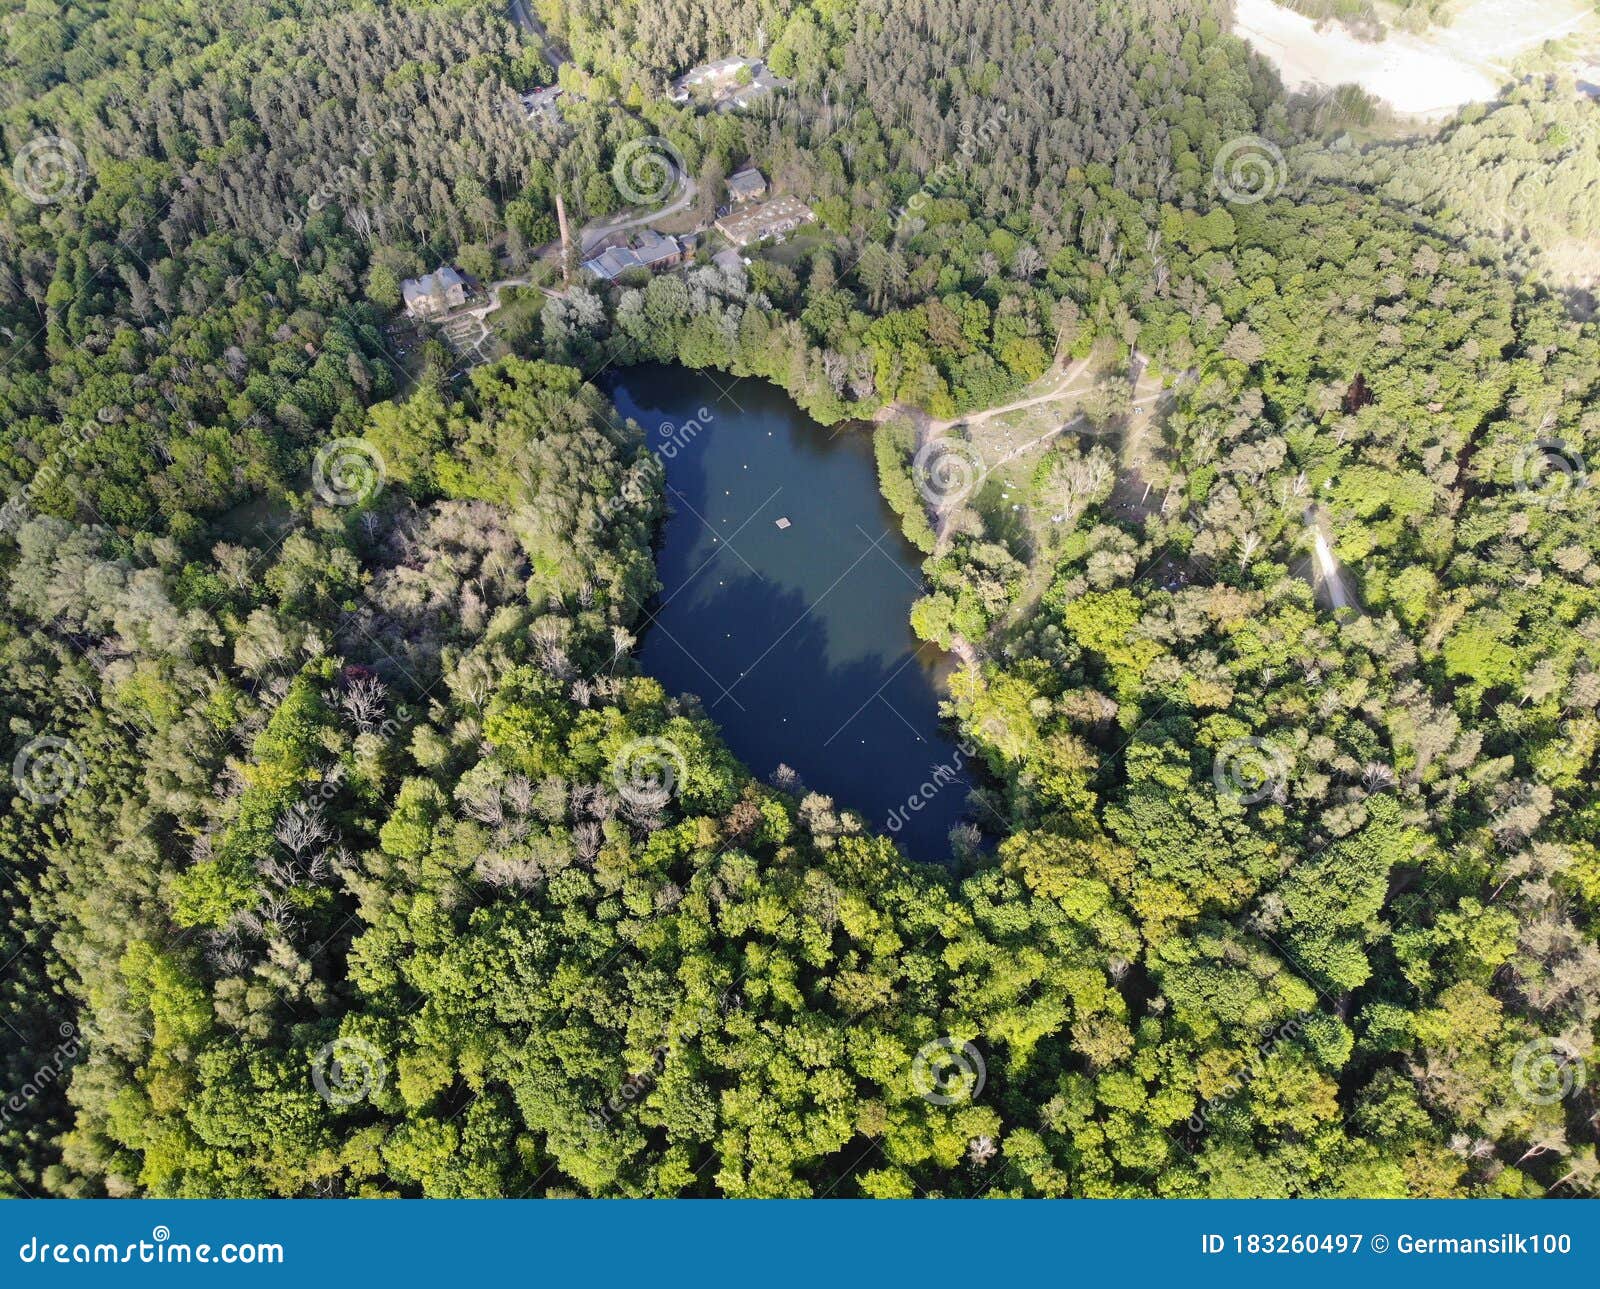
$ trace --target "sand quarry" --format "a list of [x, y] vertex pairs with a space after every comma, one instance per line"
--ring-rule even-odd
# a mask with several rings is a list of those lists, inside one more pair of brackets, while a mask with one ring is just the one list
[[1287, 87], [1294, 90], [1354, 83], [1403, 113], [1433, 120], [1448, 116], [1466, 103], [1491, 99], [1511, 74], [1511, 62], [1547, 41], [1582, 33], [1600, 38], [1600, 23], [1585, 0], [1473, 0], [1461, 6], [1452, 25], [1418, 36], [1391, 29], [1386, 39], [1376, 43], [1359, 41], [1337, 23], [1327, 23], [1320, 31], [1311, 20], [1267, 0], [1236, 0], [1235, 32], [1276, 65]]

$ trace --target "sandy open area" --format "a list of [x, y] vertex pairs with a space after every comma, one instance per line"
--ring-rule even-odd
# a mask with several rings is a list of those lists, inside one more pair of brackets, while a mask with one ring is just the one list
[[1417, 36], [1392, 30], [1384, 41], [1372, 43], [1357, 40], [1335, 22], [1318, 31], [1311, 20], [1266, 0], [1237, 0], [1235, 31], [1275, 64], [1290, 90], [1354, 83], [1406, 114], [1432, 118], [1447, 116], [1466, 103], [1490, 99], [1509, 75], [1513, 59], [1547, 41], [1599, 26], [1584, 0], [1476, 0], [1463, 6], [1452, 26]]

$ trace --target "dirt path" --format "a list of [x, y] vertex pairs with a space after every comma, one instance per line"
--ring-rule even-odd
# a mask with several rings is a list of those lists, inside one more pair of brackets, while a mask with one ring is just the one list
[[930, 420], [929, 425], [930, 432], [939, 433], [959, 425], [964, 425], [969, 428], [984, 424], [998, 416], [1056, 400], [1069, 394], [1084, 392], [1068, 388], [1088, 366], [1088, 360], [1083, 360], [1073, 369], [1063, 369], [1053, 387], [1035, 396], [1021, 399], [976, 413], [944, 421]]
[[[615, 216], [605, 220], [591, 222], [580, 231], [579, 241], [582, 251], [586, 254], [601, 241], [613, 234], [671, 216], [683, 210], [693, 201], [698, 191], [698, 184], [674, 165], [673, 170], [678, 192], [668, 204], [656, 210], [632, 215]], [[550, 244], [558, 249], [558, 244]]]
[[[1003, 454], [989, 467], [991, 471], [1068, 431], [1081, 430], [1087, 422], [1087, 416], [1081, 413], [1070, 420]], [[1130, 410], [1135, 410], [1159, 402], [1167, 392], [1163, 391], [1134, 401], [1130, 405]]]
[[[501, 291], [508, 288], [534, 286], [529, 276], [506, 278], [490, 284], [486, 292], [486, 302], [461, 308], [432, 320], [435, 326], [444, 333], [457, 353], [464, 357], [473, 352], [478, 353], [480, 360], [484, 360], [482, 346], [491, 338], [492, 330], [487, 320], [489, 315], [502, 307]], [[549, 288], [540, 286], [535, 288], [548, 297], [559, 298], [560, 293]]]
[[1062, 369], [1052, 387], [1036, 395], [984, 410], [948, 419], [933, 418], [920, 408], [898, 402], [888, 404], [878, 410], [872, 418], [876, 424], [900, 417], [911, 421], [916, 429], [919, 446], [930, 438], [959, 426], [974, 427], [1004, 414], [1060, 399], [1064, 396], [1084, 391], [1067, 388], [1088, 365], [1085, 359], [1074, 369]]
[[[533, 286], [531, 278], [525, 275], [495, 281], [486, 288], [487, 299], [483, 302], [463, 307], [433, 319], [434, 324], [445, 332], [458, 352], [464, 356], [475, 351], [482, 355], [481, 347], [491, 338], [492, 330], [487, 321], [488, 315], [502, 307], [500, 293], [505, 288]], [[666, 207], [650, 212], [623, 215], [585, 225], [579, 232], [578, 241], [585, 255], [595, 245], [613, 234], [671, 215], [685, 208], [695, 197], [698, 184], [674, 166], [679, 191]], [[561, 261], [559, 241], [540, 246], [531, 253], [532, 259]], [[561, 298], [563, 292], [539, 285], [538, 290], [549, 298]]]
[[[928, 421], [928, 433], [937, 433], [959, 425], [969, 429], [1001, 415], [1088, 392], [1088, 387], [1077, 387], [1076, 382], [1087, 367], [1087, 359], [1071, 372], [1064, 372], [1054, 388], [1038, 395], [952, 421]], [[991, 472], [1066, 432], [1081, 429], [1087, 422], [1086, 414], [1080, 413], [1069, 420], [1007, 451], [986, 467]], [[1130, 388], [1136, 390], [1148, 366], [1148, 359], [1135, 351], [1130, 362]], [[1165, 396], [1167, 391], [1159, 390], [1154, 394], [1131, 400], [1130, 412], [1155, 403]]]
[[[1088, 359], [1063, 369], [1047, 387], [1036, 394], [965, 416], [948, 419], [933, 418], [919, 408], [895, 402], [884, 406], [871, 418], [878, 424], [902, 417], [913, 425], [917, 451], [939, 436], [959, 426], [969, 429], [1008, 413], [1046, 404], [1086, 392], [1091, 385], [1079, 386], [1079, 379], [1088, 371]], [[1048, 587], [1053, 570], [1044, 560], [1033, 560], [1023, 589], [998, 629], [1004, 629], [1023, 618]], [[1067, 432], [1082, 430], [1088, 423], [1086, 415], [1081, 413], [1009, 450], [984, 467], [985, 475]], [[936, 537], [935, 554], [947, 548], [951, 524], [962, 507], [960, 502], [945, 506], [928, 505], [928, 514]], [[1118, 429], [1129, 436], [1128, 445], [1144, 427], [1136, 424], [1135, 412], [1167, 398], [1172, 391], [1162, 388], [1151, 394], [1133, 399]], [[951, 650], [969, 667], [978, 667], [983, 657], [982, 650], [970, 640], [957, 636], [952, 639]], [[1134, 350], [1127, 373], [1131, 389], [1136, 392], [1149, 367], [1148, 357]]]
[[524, 0], [511, 0], [510, 5], [511, 16], [515, 24], [539, 41], [546, 61], [557, 71], [566, 62], [571, 61], [559, 48], [541, 22], [533, 13]]
[[[1005, 414], [1064, 400], [1085, 393], [1093, 384], [1080, 385], [1079, 381], [1089, 369], [1089, 361], [1085, 358], [1074, 365], [1063, 368], [1047, 387], [1034, 394], [994, 407], [948, 419], [933, 418], [920, 409], [897, 403], [886, 405], [873, 416], [876, 424], [901, 416], [914, 425], [916, 450], [920, 452], [927, 444], [953, 429], [961, 427], [969, 431]], [[980, 461], [985, 476], [1015, 459], [1070, 431], [1081, 429], [1086, 423], [1086, 417], [1081, 413], [1010, 449], [991, 461]], [[936, 537], [936, 550], [942, 551], [946, 546], [952, 521], [961, 508], [963, 497], [950, 505], [929, 507], [929, 515]], [[1135, 390], [1148, 367], [1148, 358], [1135, 350], [1131, 356], [1128, 377]], [[1160, 399], [1163, 391], [1143, 399], [1134, 400], [1129, 406], [1133, 409]]]
[[[503, 289], [514, 287], [525, 287], [533, 285], [530, 276], [519, 276], [492, 282], [486, 290], [487, 300], [482, 304], [465, 307], [441, 318], [441, 323], [470, 317], [482, 319], [502, 306], [500, 294]], [[535, 288], [548, 297], [559, 298], [561, 293], [543, 286]]]

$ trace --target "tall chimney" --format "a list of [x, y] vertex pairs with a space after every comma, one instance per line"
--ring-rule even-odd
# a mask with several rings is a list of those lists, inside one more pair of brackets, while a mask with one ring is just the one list
[[555, 198], [561, 241], [561, 257], [564, 286], [570, 286], [570, 278], [572, 254], [569, 226], [562, 195], [557, 191]]

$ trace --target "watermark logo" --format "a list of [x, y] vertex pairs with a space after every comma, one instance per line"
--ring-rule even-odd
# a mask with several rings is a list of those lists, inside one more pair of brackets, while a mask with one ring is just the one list
[[75, 744], [67, 739], [52, 734], [33, 737], [14, 757], [11, 769], [12, 777], [21, 795], [34, 805], [55, 806], [72, 793], [83, 779], [85, 770], [83, 759]]
[[663, 421], [655, 431], [661, 442], [650, 449], [648, 456], [636, 462], [622, 479], [617, 493], [607, 499], [590, 518], [590, 526], [598, 530], [624, 510], [641, 506], [658, 495], [660, 482], [665, 476], [667, 462], [673, 460], [679, 452], [687, 449], [715, 418], [710, 409], [701, 406], [694, 417], [679, 425]]
[[1287, 181], [1287, 165], [1282, 151], [1273, 143], [1257, 135], [1244, 135], [1230, 140], [1220, 148], [1214, 160], [1213, 174], [1216, 188], [1225, 201], [1233, 204], [1248, 205], [1272, 198], [1282, 191]]
[[1513, 479], [1518, 493], [1556, 497], [1580, 490], [1588, 484], [1585, 463], [1580, 453], [1560, 440], [1539, 439], [1521, 449], [1513, 463]]
[[1251, 737], [1228, 740], [1217, 752], [1213, 764], [1213, 780], [1219, 794], [1249, 805], [1281, 794], [1286, 784], [1291, 766], [1291, 758], [1285, 750], [1265, 739]]
[[319, 1095], [331, 1105], [345, 1107], [376, 1096], [385, 1086], [388, 1071], [382, 1054], [375, 1045], [361, 1038], [341, 1037], [319, 1048], [312, 1060], [312, 1082]]
[[673, 460], [678, 452], [687, 447], [715, 418], [711, 410], [703, 406], [697, 409], [697, 415], [678, 426], [670, 422], [663, 422], [656, 431], [662, 442], [653, 450], [666, 460]]
[[958, 505], [980, 486], [986, 473], [985, 466], [974, 448], [965, 441], [953, 439], [934, 439], [923, 444], [915, 454], [912, 464], [913, 482], [926, 502], [937, 509]]
[[664, 1072], [669, 1050], [664, 1048], [658, 1051], [652, 1064], [648, 1069], [632, 1074], [621, 1083], [616, 1091], [598, 1111], [591, 1112], [588, 1117], [589, 1124], [596, 1132], [608, 1129], [615, 1116], [646, 1096]]
[[71, 1022], [60, 1022], [58, 1032], [61, 1038], [48, 1063], [40, 1065], [25, 1082], [14, 1090], [0, 1106], [0, 1124], [9, 1124], [14, 1116], [22, 1113], [40, 1096], [63, 1081], [81, 1051], [77, 1029]]
[[[650, 1066], [644, 1070], [628, 1074], [600, 1108], [587, 1116], [589, 1126], [597, 1132], [608, 1130], [617, 1117], [643, 1100], [664, 1074], [670, 1056], [679, 1051], [675, 1040], [667, 1046], [656, 1049]], [[730, 989], [719, 995], [715, 1008], [705, 1004], [696, 1010], [694, 1022], [702, 1031], [715, 1024], [721, 1015], [742, 1005], [742, 999]]]
[[372, 445], [360, 438], [342, 437], [324, 444], [315, 455], [312, 473], [312, 489], [324, 503], [333, 506], [350, 506], [365, 503], [383, 488], [386, 478], [386, 469], [382, 457]]
[[101, 1239], [92, 1245], [82, 1240], [69, 1244], [59, 1239], [32, 1237], [18, 1249], [19, 1261], [26, 1264], [82, 1266], [86, 1264], [109, 1265], [157, 1264], [165, 1266], [260, 1264], [282, 1265], [285, 1260], [284, 1246], [279, 1243], [225, 1243], [215, 1247], [207, 1243], [194, 1244], [173, 1240], [170, 1228], [163, 1223], [151, 1228], [149, 1238], [120, 1244]]
[[947, 1106], [977, 1099], [986, 1084], [986, 1064], [980, 1052], [972, 1043], [945, 1036], [926, 1044], [917, 1052], [912, 1064], [911, 1079], [914, 1088], [924, 1099], [935, 1105]]
[[891, 809], [884, 825], [891, 834], [897, 834], [911, 821], [911, 817], [925, 808], [947, 785], [965, 783], [961, 772], [967, 761], [976, 751], [976, 745], [969, 740], [963, 740], [950, 760], [933, 766], [927, 779], [916, 792], [909, 795], [904, 806]]
[[37, 205], [57, 204], [74, 199], [82, 189], [87, 176], [87, 168], [81, 151], [69, 140], [53, 135], [43, 135], [32, 139], [20, 149], [14, 161], [12, 171], [14, 183], [20, 192]]
[[957, 146], [958, 157], [943, 162], [927, 175], [922, 185], [908, 200], [905, 205], [893, 211], [893, 227], [896, 233], [908, 232], [914, 221], [921, 219], [937, 194], [953, 183], [963, 170], [965, 163], [970, 163], [978, 153], [990, 154], [998, 143], [1007, 113], [1005, 105], [998, 105], [991, 114], [975, 127], [969, 121], [963, 124]]
[[1522, 1045], [1515, 1054], [1512, 1065], [1512, 1084], [1518, 1095], [1527, 1102], [1538, 1105], [1554, 1104], [1566, 1098], [1585, 1086], [1585, 1064], [1572, 1044], [1562, 1039], [1545, 1037], [1532, 1040]]
[[1297, 1038], [1303, 1033], [1305, 1022], [1313, 1013], [1302, 1011], [1281, 1024], [1271, 1023], [1261, 1029], [1262, 1039], [1252, 1053], [1232, 1072], [1219, 1092], [1214, 1096], [1206, 1098], [1201, 1106], [1190, 1118], [1187, 1126], [1192, 1133], [1202, 1133], [1214, 1114], [1237, 1098], [1264, 1069], [1268, 1060], [1282, 1043]]
[[626, 143], [619, 149], [612, 168], [613, 183], [623, 198], [634, 205], [647, 206], [664, 201], [676, 185], [678, 175], [685, 172], [684, 161], [677, 149], [667, 140], [658, 136], [649, 136]]
[[619, 751], [612, 764], [613, 782], [624, 801], [639, 810], [659, 810], [671, 800], [679, 783], [687, 775], [687, 761], [678, 746], [666, 738], [651, 736], [630, 741]]

